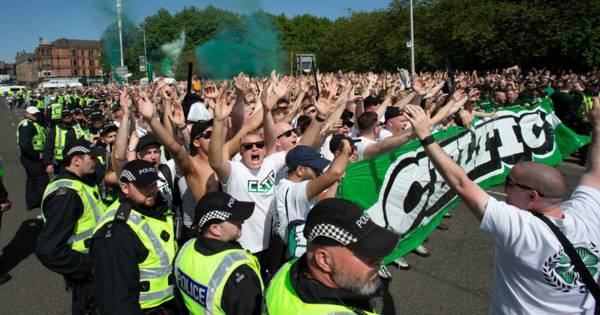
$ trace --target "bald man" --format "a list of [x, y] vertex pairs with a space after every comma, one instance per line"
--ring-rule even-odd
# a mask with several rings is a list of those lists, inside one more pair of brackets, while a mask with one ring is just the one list
[[419, 106], [407, 106], [407, 116], [431, 161], [450, 187], [458, 194], [481, 223], [481, 228], [495, 243], [495, 258], [494, 281], [490, 314], [593, 314], [595, 301], [556, 236], [544, 222], [532, 214], [538, 213], [546, 217], [562, 231], [573, 245], [594, 278], [598, 282], [600, 263], [600, 138], [600, 98], [595, 97], [593, 109], [587, 115], [593, 127], [588, 169], [582, 177], [579, 185], [568, 200], [561, 202], [567, 188], [560, 173], [552, 167], [534, 162], [522, 162], [514, 166], [507, 177], [505, 186], [506, 202], [499, 201], [489, 195], [468, 177], [463, 170], [432, 138], [429, 128], [429, 118]]

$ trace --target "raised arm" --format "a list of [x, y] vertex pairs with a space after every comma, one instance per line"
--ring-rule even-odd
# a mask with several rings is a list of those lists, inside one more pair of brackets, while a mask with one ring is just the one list
[[[441, 147], [437, 142], [434, 141], [430, 144], [424, 145], [424, 149], [436, 169], [442, 176], [447, 184], [460, 196], [478, 220], [482, 219], [485, 212], [485, 207], [487, 203], [489, 196], [485, 191], [470, 179], [464, 171]], [[429, 118], [423, 110], [418, 106], [409, 105], [406, 109], [407, 114], [406, 117], [410, 122], [418, 138], [422, 141], [429, 138], [431, 134], [429, 127]]]
[[600, 97], [593, 97], [593, 105], [591, 110], [585, 105], [588, 120], [592, 125], [592, 140], [589, 146], [587, 169], [581, 179], [580, 184], [581, 185], [589, 186], [594, 188], [600, 190], [600, 114]]
[[209, 150], [208, 154], [210, 166], [218, 176], [221, 183], [227, 183], [231, 170], [231, 166], [229, 160], [224, 158], [223, 147], [225, 136], [225, 124], [235, 104], [235, 99], [228, 101], [226, 95], [227, 85], [226, 81], [222, 86], [220, 95], [216, 103], [214, 112], [213, 127], [211, 138], [209, 144]]
[[123, 166], [127, 163], [127, 151], [129, 131], [129, 122], [130, 118], [132, 101], [125, 87], [120, 90], [120, 104], [123, 111], [123, 115], [120, 122], [119, 128], [117, 132], [113, 153], [114, 163], [115, 161], [114, 168], [118, 177], [121, 171]]
[[324, 173], [317, 177], [309, 181], [307, 185], [306, 192], [308, 198], [312, 198], [318, 195], [338, 181], [343, 175], [345, 171], [348, 161], [349, 156], [351, 155], [352, 151], [351, 147], [347, 140], [342, 140], [343, 147], [341, 152], [331, 163], [328, 169]]
[[159, 140], [172, 155], [178, 168], [185, 174], [187, 174], [193, 171], [193, 167], [190, 156], [188, 155], [183, 146], [179, 145], [174, 138], [164, 127], [160, 122], [159, 118], [156, 115], [156, 110], [155, 106], [149, 98], [144, 93], [138, 104], [138, 111], [144, 120], [147, 121]]

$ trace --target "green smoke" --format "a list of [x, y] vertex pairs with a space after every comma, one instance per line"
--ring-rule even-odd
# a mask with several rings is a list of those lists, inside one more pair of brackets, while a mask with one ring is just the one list
[[196, 56], [200, 64], [200, 71], [204, 74], [217, 79], [231, 78], [241, 71], [253, 76], [266, 76], [273, 70], [280, 71], [286, 56], [281, 47], [278, 33], [275, 26], [267, 15], [262, 12], [253, 12], [255, 13], [240, 15], [240, 25], [223, 31], [196, 49]]
[[164, 75], [170, 77], [174, 77], [174, 69], [177, 65], [177, 64], [185, 43], [185, 33], [183, 30], [179, 36], [180, 37], [169, 43], [161, 45], [161, 50], [167, 57], [163, 60], [161, 69]]

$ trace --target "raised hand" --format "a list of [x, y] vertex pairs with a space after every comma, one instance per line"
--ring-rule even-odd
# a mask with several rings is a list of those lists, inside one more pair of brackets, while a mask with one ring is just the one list
[[285, 77], [284, 79], [278, 82], [273, 82], [272, 87], [272, 89], [274, 93], [278, 98], [282, 98], [286, 96], [288, 92], [291, 88], [295, 80], [291, 77]]
[[[228, 118], [232, 111], [235, 104], [235, 96], [227, 97], [225, 92], [222, 91], [216, 100], [214, 111], [214, 119], [220, 121], [224, 121]], [[227, 81], [224, 81], [221, 85], [222, 90], [227, 90]]]
[[419, 139], [423, 139], [430, 135], [431, 135], [430, 128], [430, 118], [428, 114], [419, 106], [410, 104], [404, 107], [404, 115], [409, 121], [415, 133]]
[[273, 88], [274, 83], [269, 83], [269, 81], [265, 81], [261, 90], [260, 101], [262, 105], [266, 112], [270, 111], [275, 107], [278, 97], [276, 93], [274, 93], [274, 86]]
[[152, 120], [155, 116], [156, 111], [155, 106], [145, 92], [141, 92], [137, 104], [137, 110], [140, 114], [144, 120], [148, 121]]
[[457, 89], [452, 95], [452, 99], [454, 102], [458, 102], [459, 101], [465, 97], [467, 96], [467, 95], [464, 90], [460, 89]]
[[131, 108], [132, 102], [131, 98], [125, 86], [124, 86], [120, 89], [119, 94], [119, 103], [122, 109], [124, 114], [128, 114], [124, 116], [128, 116], [129, 113]]
[[220, 92], [215, 83], [211, 81], [207, 83], [204, 90], [204, 94], [205, 98], [214, 99], [215, 99], [219, 96], [219, 92]]
[[239, 76], [234, 77], [234, 85], [237, 90], [244, 92], [248, 89], [249, 85], [249, 81], [248, 79], [243, 72], [241, 72], [237, 75]]

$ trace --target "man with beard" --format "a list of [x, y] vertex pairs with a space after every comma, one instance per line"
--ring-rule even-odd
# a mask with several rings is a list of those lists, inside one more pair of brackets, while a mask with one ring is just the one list
[[91, 244], [90, 250], [94, 272], [94, 287], [97, 303], [101, 314], [175, 314], [175, 308], [173, 299], [174, 279], [172, 272], [172, 264], [177, 248], [171, 211], [167, 208], [163, 198], [158, 193], [158, 171], [152, 163], [144, 160], [133, 160], [124, 166], [120, 176], [120, 193], [119, 200], [109, 207], [97, 226]]
[[263, 286], [260, 276], [260, 266], [257, 259], [241, 247], [237, 240], [242, 233], [241, 228], [243, 222], [250, 217], [254, 209], [254, 203], [238, 201], [224, 192], [209, 192], [202, 197], [198, 203], [195, 210], [198, 226], [197, 237], [188, 241], [181, 249], [175, 263], [175, 273], [177, 284], [187, 308], [193, 314], [260, 314]]
[[90, 142], [80, 139], [71, 144], [65, 151], [65, 158], [66, 166], [47, 187], [44, 193], [41, 210], [44, 224], [38, 239], [35, 252], [40, 262], [49, 269], [64, 276], [68, 286], [72, 293], [72, 314], [86, 314], [93, 310], [92, 269], [91, 261], [88, 254], [89, 240], [93, 231], [104, 212], [104, 207], [100, 197], [94, 174], [97, 152]]
[[318, 203], [309, 212], [304, 230], [304, 235], [307, 241], [307, 252], [298, 259], [286, 263], [273, 278], [265, 294], [263, 309], [269, 314], [320, 314], [343, 313], [374, 314], [370, 297], [382, 284], [377, 272], [384, 257], [393, 251], [399, 240], [399, 235], [375, 224], [365, 212], [352, 203], [341, 199], [329, 198]]

